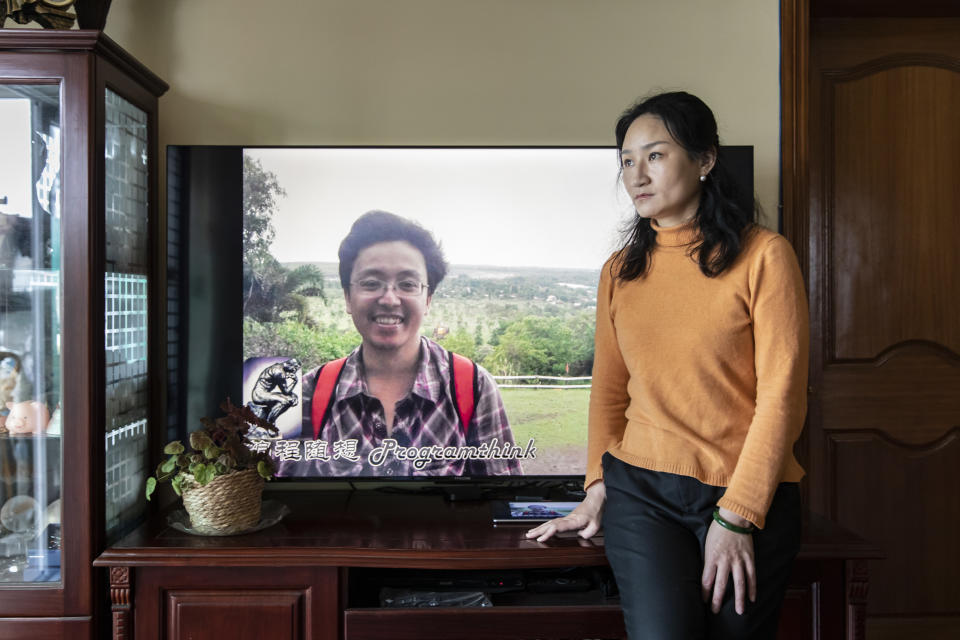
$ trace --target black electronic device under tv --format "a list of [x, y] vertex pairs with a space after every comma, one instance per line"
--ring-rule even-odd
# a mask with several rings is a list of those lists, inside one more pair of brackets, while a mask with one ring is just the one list
[[[282, 408], [277, 421], [284, 439], [260, 442], [279, 460], [283, 477], [326, 479], [577, 479], [584, 473], [596, 287], [602, 263], [618, 245], [621, 225], [635, 213], [618, 180], [617, 154], [614, 147], [303, 147], [169, 146], [167, 151], [169, 440], [193, 429], [201, 416], [216, 416], [223, 397], [252, 402], [265, 415]], [[350, 354], [362, 339], [346, 310], [336, 251], [355, 220], [369, 210], [384, 210], [417, 222], [440, 242], [450, 267], [419, 326], [419, 334], [450, 351], [465, 355], [493, 377], [516, 447], [482, 448], [452, 416], [450, 430], [461, 428], [459, 438], [396, 442], [385, 452], [383, 432], [373, 437], [379, 464], [360, 443], [358, 463], [349, 463], [351, 447], [326, 436], [328, 426], [307, 429], [301, 409], [322, 393], [301, 397], [303, 375], [328, 361]], [[728, 145], [721, 150], [739, 186], [744, 207], [753, 208], [753, 148]], [[519, 465], [488, 465], [480, 459], [520, 457]], [[452, 385], [438, 391], [452, 401], [462, 400], [463, 393]], [[296, 397], [296, 404], [272, 394]]]

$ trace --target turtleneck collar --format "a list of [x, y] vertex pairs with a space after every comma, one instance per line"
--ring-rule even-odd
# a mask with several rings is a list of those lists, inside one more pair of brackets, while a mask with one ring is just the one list
[[664, 228], [657, 225], [655, 220], [651, 220], [651, 225], [656, 233], [656, 242], [658, 246], [669, 247], [678, 247], [687, 246], [695, 243], [699, 237], [699, 233], [697, 228], [695, 219], [691, 219], [690, 221], [676, 226]]

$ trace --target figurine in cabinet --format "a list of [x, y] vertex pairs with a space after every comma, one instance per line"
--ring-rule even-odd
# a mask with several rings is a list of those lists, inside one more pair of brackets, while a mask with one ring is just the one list
[[6, 405], [9, 410], [4, 426], [10, 436], [19, 436], [45, 433], [50, 419], [49, 411], [44, 403], [36, 401], [26, 401], [22, 402], [7, 402]]

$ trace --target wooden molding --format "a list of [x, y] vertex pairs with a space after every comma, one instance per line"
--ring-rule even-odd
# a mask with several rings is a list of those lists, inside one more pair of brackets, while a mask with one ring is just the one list
[[130, 567], [114, 566], [109, 571], [111, 607], [111, 613], [113, 625], [113, 640], [126, 640], [133, 637], [132, 630], [132, 612], [130, 588], [131, 584], [131, 571]]
[[808, 281], [809, 276], [807, 192], [808, 172], [807, 123], [809, 84], [809, 0], [781, 0], [781, 174], [782, 196], [781, 202], [782, 232], [795, 249], [804, 277]]
[[85, 52], [94, 53], [113, 64], [126, 73], [137, 78], [154, 96], [159, 97], [169, 89], [169, 85], [132, 56], [101, 31], [81, 29], [77, 30], [21, 29], [0, 29], [0, 51], [40, 53], [46, 51], [59, 53], [72, 52]]
[[845, 569], [846, 577], [847, 623], [847, 639], [852, 640], [861, 640], [866, 637], [865, 628], [867, 600], [869, 592], [869, 585], [868, 581], [869, 575], [867, 560], [857, 559], [855, 560], [847, 560]]

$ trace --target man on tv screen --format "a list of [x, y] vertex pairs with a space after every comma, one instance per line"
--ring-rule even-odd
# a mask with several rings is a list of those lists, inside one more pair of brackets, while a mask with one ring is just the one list
[[357, 219], [339, 249], [339, 274], [348, 312], [363, 342], [347, 357], [327, 363], [303, 375], [303, 411], [302, 436], [325, 450], [314, 457], [316, 468], [308, 471], [281, 464], [281, 475], [314, 475], [322, 469], [325, 475], [403, 476], [430, 475], [514, 475], [522, 473], [520, 459], [531, 454], [516, 446], [496, 383], [485, 369], [420, 335], [421, 324], [430, 307], [433, 294], [448, 270], [441, 248], [428, 231], [412, 221], [381, 211], [370, 212]]

